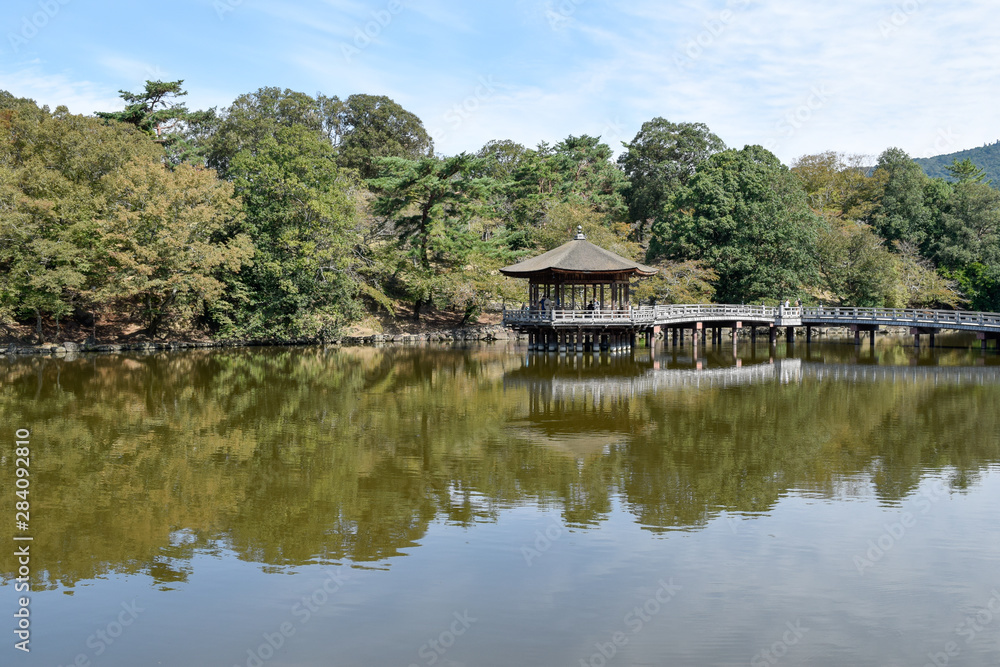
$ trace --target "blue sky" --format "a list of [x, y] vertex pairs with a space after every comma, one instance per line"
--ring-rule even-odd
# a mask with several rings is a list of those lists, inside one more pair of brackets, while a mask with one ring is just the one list
[[582, 134], [599, 135], [617, 151], [652, 117], [706, 124], [730, 146], [764, 144], [788, 165], [798, 156], [828, 150], [876, 155], [889, 146], [899, 146], [915, 157], [958, 151], [999, 140], [997, 95], [1000, 87], [1000, 40], [995, 39], [997, 11], [994, 0], [813, 1], [809, 0], [616, 1], [576, 0], [457, 1], [453, 0], [176, 0], [168, 4], [102, 0], [6, 0], [0, 8], [0, 88], [51, 106], [65, 104], [77, 114], [119, 108], [118, 89], [139, 90], [146, 79], [184, 79], [189, 108], [224, 107], [239, 95], [267, 85], [343, 97], [355, 93], [386, 94], [423, 119], [441, 154], [474, 151], [490, 139], [510, 138], [530, 146]]

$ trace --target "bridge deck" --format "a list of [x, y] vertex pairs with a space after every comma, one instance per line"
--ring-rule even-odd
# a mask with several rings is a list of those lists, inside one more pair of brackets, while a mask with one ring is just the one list
[[678, 327], [692, 326], [698, 323], [725, 323], [731, 326], [738, 322], [743, 326], [800, 326], [837, 327], [854, 325], [867, 326], [905, 326], [928, 330], [962, 330], [1000, 334], [1000, 313], [918, 309], [796, 307], [780, 307], [745, 305], [664, 305], [612, 310], [583, 310], [555, 309], [543, 311], [504, 311], [503, 321], [505, 325], [514, 328], [548, 327], [555, 328], [617, 328], [648, 329], [655, 326]]

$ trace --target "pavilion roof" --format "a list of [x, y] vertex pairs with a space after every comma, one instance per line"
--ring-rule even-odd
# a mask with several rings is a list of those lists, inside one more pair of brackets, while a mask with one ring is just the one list
[[585, 239], [581, 230], [574, 239], [554, 249], [516, 264], [500, 269], [502, 274], [513, 277], [526, 277], [546, 271], [573, 273], [628, 273], [644, 276], [654, 275], [658, 269], [632, 261], [591, 243]]

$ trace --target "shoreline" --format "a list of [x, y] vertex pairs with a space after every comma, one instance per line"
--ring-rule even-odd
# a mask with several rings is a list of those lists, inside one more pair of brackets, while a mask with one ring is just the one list
[[[68, 340], [39, 345], [10, 342], [0, 345], [0, 358], [43, 356], [63, 358], [83, 354], [118, 354], [126, 352], [150, 352], [195, 349], [223, 349], [261, 347], [359, 347], [393, 345], [408, 345], [432, 343], [511, 343], [527, 342], [528, 336], [506, 328], [498, 323], [455, 328], [442, 328], [413, 333], [369, 333], [343, 336], [327, 341], [316, 339], [202, 340], [176, 340], [86, 344]], [[842, 327], [831, 327], [814, 334], [814, 343], [829, 342], [851, 344], [852, 332]], [[889, 341], [909, 333], [905, 327], [879, 330], [878, 340]], [[738, 337], [741, 341], [750, 337], [747, 330], [741, 330]], [[666, 339], [661, 332], [655, 339], [661, 341]], [[777, 338], [784, 339], [783, 329]], [[800, 333], [796, 327], [796, 337]], [[867, 349], [868, 343], [862, 345]]]
[[302, 347], [320, 345], [335, 347], [363, 346], [387, 344], [443, 343], [452, 342], [502, 342], [527, 340], [527, 336], [508, 330], [501, 325], [490, 324], [447, 329], [431, 330], [418, 333], [379, 333], [356, 335], [347, 335], [327, 341], [316, 339], [207, 340], [176, 340], [89, 344], [67, 340], [39, 345], [11, 342], [0, 348], [0, 357], [31, 356], [62, 356], [84, 353], [116, 353], [136, 351], [168, 351], [188, 349], [264, 347]]

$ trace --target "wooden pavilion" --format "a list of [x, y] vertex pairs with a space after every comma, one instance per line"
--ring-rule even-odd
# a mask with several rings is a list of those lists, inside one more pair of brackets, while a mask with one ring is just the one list
[[529, 349], [596, 349], [598, 345], [606, 350], [634, 345], [635, 333], [645, 326], [631, 316], [630, 285], [633, 278], [653, 276], [657, 269], [629, 260], [589, 242], [579, 226], [576, 236], [568, 242], [550, 251], [499, 270], [506, 276], [529, 279], [529, 305], [519, 313], [504, 317], [505, 325], [529, 334]]

